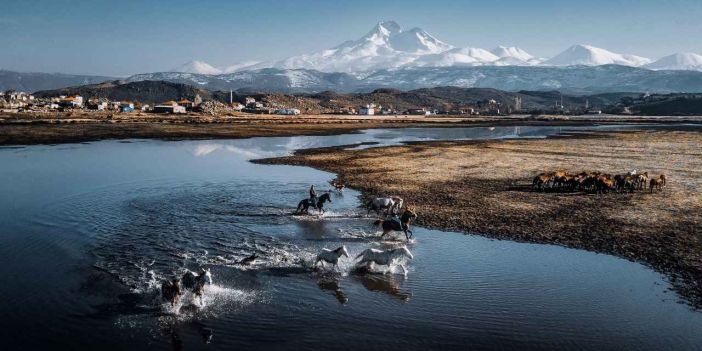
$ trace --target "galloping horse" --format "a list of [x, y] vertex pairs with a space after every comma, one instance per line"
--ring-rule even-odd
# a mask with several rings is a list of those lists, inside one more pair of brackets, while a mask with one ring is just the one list
[[166, 280], [162, 283], [161, 288], [161, 294], [164, 301], [170, 302], [172, 308], [179, 303], [182, 293], [182, 289], [180, 281], [176, 277], [171, 280]]
[[331, 193], [327, 192], [320, 196], [316, 204], [311, 203], [310, 199], [304, 199], [300, 201], [296, 210], [294, 214], [303, 214], [301, 213], [309, 214], [309, 208], [312, 207], [318, 209], [319, 213], [321, 214], [325, 213], [323, 208], [325, 202], [332, 202], [331, 197]]
[[[391, 266], [395, 260], [402, 256], [407, 257], [413, 260], [413, 256], [407, 248], [403, 246], [398, 248], [386, 250], [384, 251], [372, 248], [362, 251], [355, 259], [362, 258], [357, 264], [357, 268], [365, 264], [368, 270], [370, 270], [373, 264]], [[404, 273], [407, 272], [405, 266], [401, 265]]]
[[192, 291], [195, 295], [195, 296], [199, 297], [200, 303], [202, 306], [202, 297], [204, 293], [205, 284], [210, 285], [212, 284], [212, 277], [211, 273], [209, 269], [201, 269], [199, 274], [189, 271], [184, 274], [182, 278], [183, 283], [183, 287]]
[[349, 257], [348, 251], [344, 245], [334, 250], [331, 250], [324, 248], [322, 250], [317, 256], [314, 266], [321, 262], [323, 267], [325, 262], [333, 264], [336, 268], [339, 258], [343, 256]]
[[399, 211], [403, 203], [403, 199], [395, 196], [391, 197], [379, 197], [375, 198], [368, 202], [366, 206], [368, 210], [367, 214], [374, 210], [378, 216], [382, 210], [384, 210], [386, 215], [390, 214], [394, 214], [396, 210]]
[[403, 213], [401, 217], [399, 218], [399, 222], [395, 220], [378, 220], [373, 223], [377, 226], [382, 226], [383, 232], [381, 238], [388, 233], [392, 231], [400, 231], [404, 232], [407, 240], [413, 235], [412, 231], [410, 230], [410, 226], [412, 221], [417, 219], [417, 216], [410, 206]]
[[339, 193], [343, 193], [344, 187], [345, 189], [345, 184], [341, 182], [333, 181], [330, 182], [330, 183]]

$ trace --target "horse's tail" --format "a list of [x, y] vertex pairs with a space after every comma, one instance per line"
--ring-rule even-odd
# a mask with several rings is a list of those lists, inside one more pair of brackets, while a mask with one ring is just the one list
[[298, 205], [295, 211], [295, 213], [299, 213], [302, 210], [303, 204], [305, 200], [301, 200]]
[[376, 220], [373, 224], [375, 226], [379, 226], [383, 224], [384, 220], [380, 219]]

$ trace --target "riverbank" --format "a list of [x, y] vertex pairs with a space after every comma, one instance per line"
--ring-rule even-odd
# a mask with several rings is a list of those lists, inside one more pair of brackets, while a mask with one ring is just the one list
[[525, 126], [566, 126], [603, 124], [682, 123], [702, 123], [702, 117], [654, 117], [597, 115], [593, 116], [543, 116], [537, 117], [521, 115], [517, 116], [446, 116], [436, 117], [414, 116], [357, 116], [323, 115], [284, 116], [268, 115], [229, 115], [215, 116], [199, 114], [183, 115], [160, 115], [141, 113], [114, 114], [99, 112], [69, 112], [70, 113], [38, 114], [21, 113], [9, 114], [0, 114], [0, 145], [16, 145], [49, 144], [82, 142], [109, 139], [165, 139], [169, 140], [190, 139], [229, 139], [274, 136], [325, 135], [356, 132], [363, 129], [412, 127], [417, 128], [453, 127], [506, 126], [516, 125]]
[[[419, 212], [418, 225], [434, 228], [480, 234], [495, 238], [537, 243], [553, 244], [611, 254], [646, 264], [668, 276], [674, 288], [694, 306], [702, 307], [702, 196], [702, 133], [694, 126], [657, 131], [638, 131], [578, 134], [567, 137], [494, 141], [459, 141], [412, 143], [407, 145], [357, 150], [337, 148], [302, 150], [292, 156], [258, 161], [262, 163], [310, 166], [338, 174], [339, 179], [351, 187], [362, 190], [365, 197], [389, 194], [401, 196]], [[668, 178], [668, 186], [660, 193], [639, 192], [632, 194], [613, 193], [601, 195], [577, 193], [533, 192], [530, 188], [532, 177], [539, 172], [564, 169], [574, 172], [586, 170], [620, 173], [635, 169], [657, 175], [664, 172]]]

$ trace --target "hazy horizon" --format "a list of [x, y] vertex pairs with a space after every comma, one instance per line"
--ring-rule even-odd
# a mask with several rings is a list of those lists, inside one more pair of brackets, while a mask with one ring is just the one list
[[386, 1], [379, 3], [364, 1], [333, 3], [315, 0], [295, 1], [212, 1], [190, 2], [180, 1], [139, 3], [135, 2], [95, 1], [86, 6], [67, 0], [48, 1], [40, 0], [6, 7], [0, 15], [0, 30], [7, 35], [0, 35], [0, 69], [28, 72], [53, 72], [118, 76], [169, 70], [191, 60], [201, 60], [217, 66], [225, 66], [247, 61], [273, 61], [300, 54], [319, 51], [365, 35], [376, 23], [385, 20], [394, 20], [405, 28], [420, 27], [442, 41], [461, 47], [469, 46], [491, 49], [499, 45], [517, 46], [538, 57], [552, 57], [574, 44], [589, 44], [620, 53], [639, 55], [654, 59], [677, 52], [702, 52], [702, 43], [696, 37], [702, 30], [702, 3], [688, 0], [658, 1], [619, 1], [615, 4], [602, 0], [591, 1], [585, 5], [579, 2], [539, 1], [476, 1], [456, 3], [446, 0], [429, 2], [409, 1]]

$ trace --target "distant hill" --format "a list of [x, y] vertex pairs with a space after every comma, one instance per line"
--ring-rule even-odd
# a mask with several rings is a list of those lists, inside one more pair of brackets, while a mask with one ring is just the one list
[[618, 103], [624, 97], [634, 98], [640, 96], [640, 93], [613, 93], [585, 96], [578, 96], [563, 94], [557, 91], [542, 92], [538, 91], [527, 91], [511, 92], [488, 88], [434, 87], [403, 91], [395, 89], [378, 89], [368, 93], [341, 93], [330, 91], [311, 94], [294, 94], [262, 93], [250, 95], [273, 106], [290, 107], [313, 113], [334, 111], [344, 107], [356, 107], [370, 103], [378, 104], [398, 110], [405, 110], [411, 108], [425, 107], [442, 110], [448, 110], [467, 105], [480, 105], [486, 103], [490, 100], [495, 100], [505, 107], [514, 106], [516, 97], [521, 99], [523, 111], [547, 109], [551, 108], [562, 100], [566, 108], [583, 109], [587, 101], [591, 108], [601, 109], [607, 106]]
[[128, 82], [117, 80], [94, 84], [51, 90], [38, 91], [34, 95], [38, 97], [52, 97], [62, 95], [80, 95], [86, 98], [105, 98], [117, 101], [136, 101], [144, 103], [155, 103], [169, 100], [192, 99], [198, 94], [204, 99], [211, 99], [213, 94], [209, 91], [184, 84], [160, 81], [150, 81]]
[[[445, 87], [424, 88], [405, 91], [396, 89], [384, 88], [365, 93], [343, 93], [331, 91], [325, 91], [318, 93], [305, 93], [289, 94], [242, 90], [232, 92], [233, 101], [243, 102], [246, 96], [250, 96], [270, 107], [298, 108], [305, 113], [330, 113], [346, 107], [356, 108], [362, 105], [373, 103], [401, 111], [423, 107], [447, 111], [456, 108], [485, 105], [490, 100], [494, 100], [501, 104], [503, 109], [513, 108], [518, 97], [522, 102], [522, 111], [547, 110], [562, 102], [566, 109], [575, 110], [583, 110], [586, 104], [592, 109], [603, 109], [616, 105], [620, 106], [631, 105], [643, 98], [643, 94], [630, 92], [587, 95], [579, 95], [563, 94], [558, 91], [524, 91], [512, 92], [489, 88], [467, 88], [444, 86]], [[151, 104], [169, 100], [192, 99], [198, 94], [205, 100], [216, 100], [222, 102], [229, 102], [230, 91], [211, 91], [185, 84], [162, 81], [145, 81], [129, 82], [117, 80], [95, 84], [35, 92], [36, 97], [53, 97], [61, 95], [80, 95], [86, 98], [104, 98], [120, 101], [126, 100]], [[669, 95], [656, 95], [659, 102]]]
[[4, 70], [0, 70], [0, 90], [12, 90], [28, 92], [34, 92], [40, 90], [44, 90], [61, 88], [69, 86], [76, 86], [97, 83], [115, 79], [114, 77], [81, 75], [75, 75], [56, 73], [27, 73]]
[[624, 99], [622, 104], [628, 106], [632, 113], [644, 115], [673, 115], [677, 116], [694, 115], [702, 115], [702, 94], [671, 94], [667, 95], [653, 95], [635, 99]]

